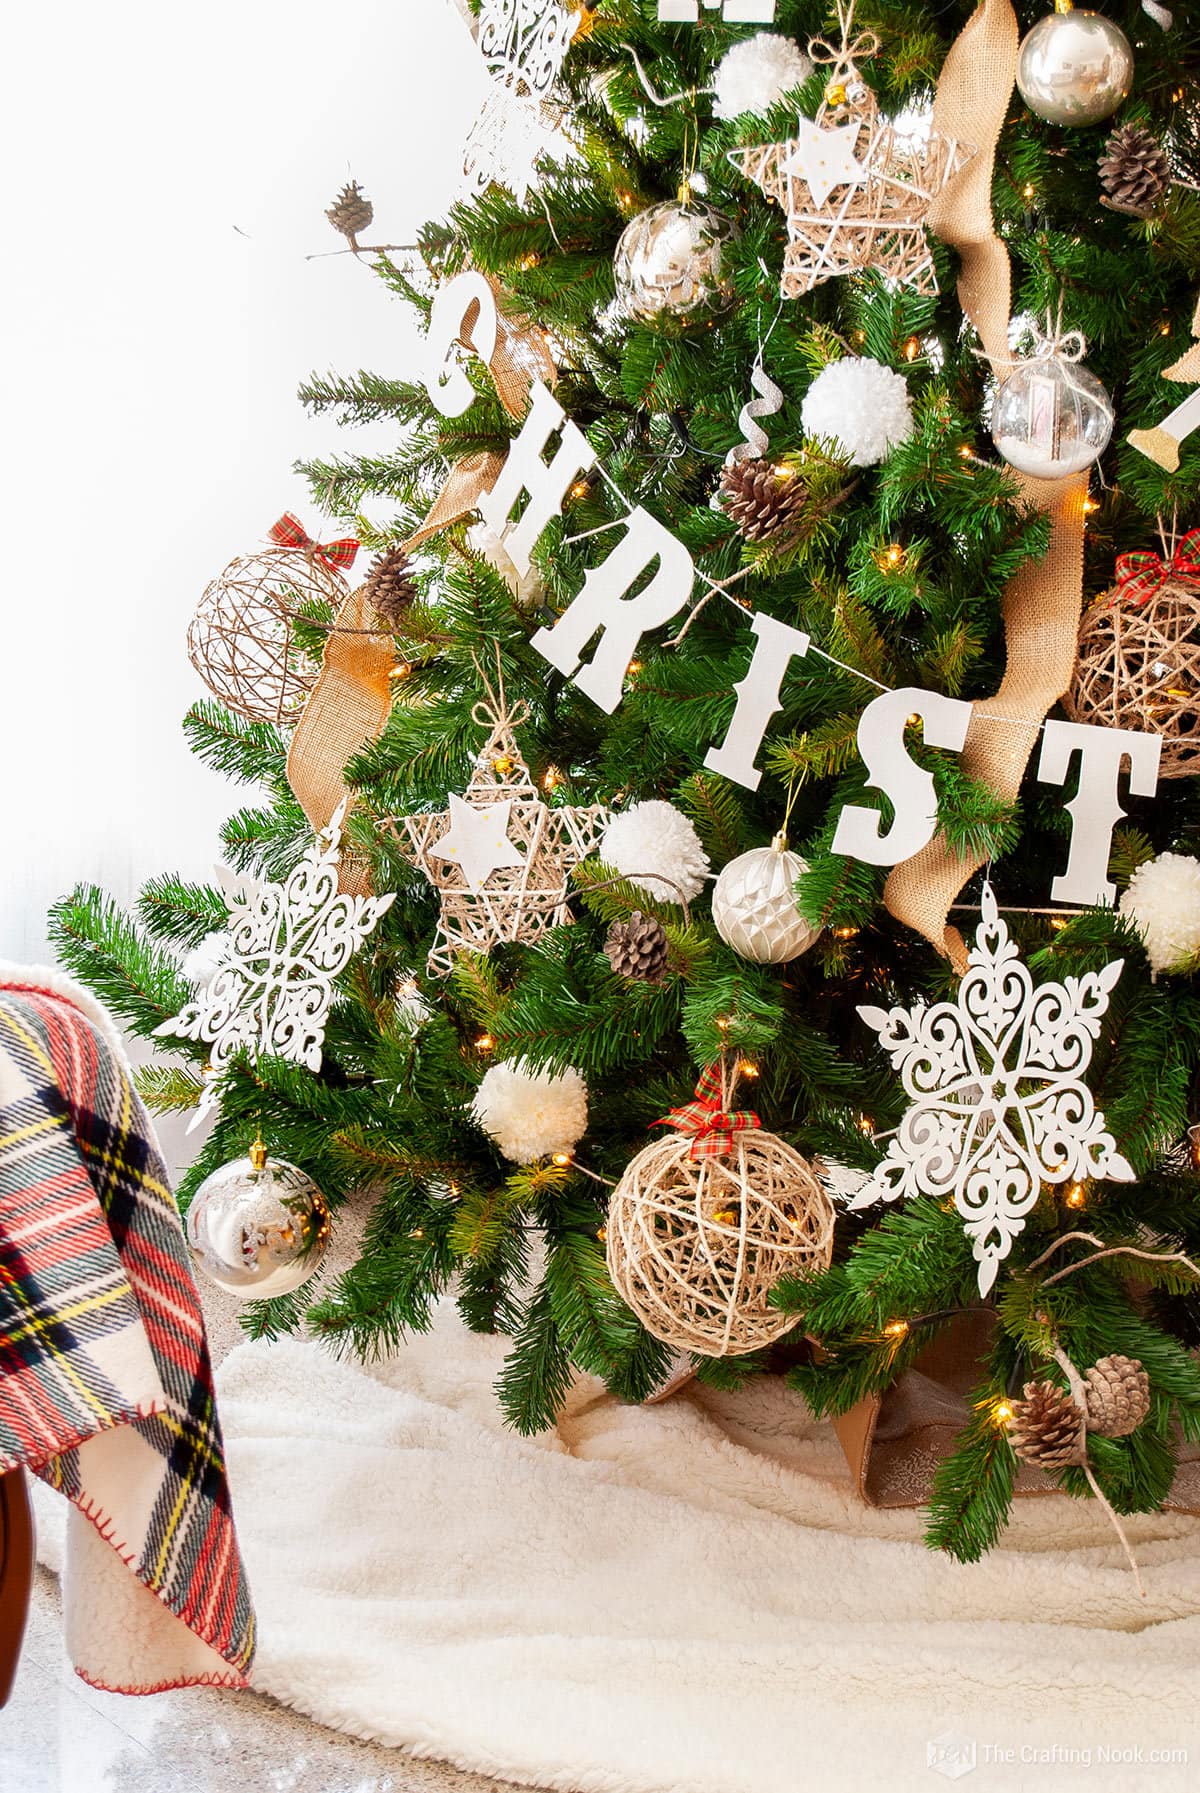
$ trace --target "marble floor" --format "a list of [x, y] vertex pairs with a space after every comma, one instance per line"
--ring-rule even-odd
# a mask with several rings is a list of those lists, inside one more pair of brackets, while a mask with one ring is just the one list
[[57, 1580], [39, 1569], [30, 1626], [12, 1701], [0, 1714], [0, 1793], [271, 1793], [517, 1793], [510, 1785], [345, 1737], [261, 1697], [200, 1688], [132, 1698], [93, 1689], [74, 1675], [63, 1648]]

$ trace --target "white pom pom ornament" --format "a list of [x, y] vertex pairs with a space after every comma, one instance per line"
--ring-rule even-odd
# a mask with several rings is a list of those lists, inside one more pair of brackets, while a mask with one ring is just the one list
[[521, 1059], [493, 1065], [483, 1078], [472, 1105], [472, 1116], [508, 1159], [523, 1165], [553, 1154], [570, 1152], [587, 1129], [587, 1089], [582, 1075], [571, 1067], [560, 1073], [529, 1069]]
[[815, 942], [820, 931], [810, 926], [796, 906], [794, 887], [798, 878], [808, 869], [804, 860], [787, 850], [781, 835], [771, 845], [744, 853], [726, 865], [717, 880], [712, 906], [713, 920], [722, 939], [744, 958], [757, 963], [780, 963], [796, 958]]
[[801, 421], [806, 434], [831, 442], [856, 467], [876, 465], [896, 446], [909, 438], [914, 428], [908, 386], [902, 375], [869, 357], [851, 357], [830, 364], [818, 374], [802, 404]]
[[715, 115], [722, 120], [731, 120], [747, 112], [764, 113], [786, 94], [805, 83], [814, 71], [811, 61], [790, 38], [767, 32], [762, 32], [732, 47], [722, 60], [715, 73], [714, 90], [716, 96]]
[[1166, 852], [1136, 869], [1120, 902], [1120, 912], [1133, 921], [1144, 940], [1153, 972], [1185, 973], [1200, 966], [1200, 861], [1190, 856]]
[[636, 803], [612, 819], [600, 843], [597, 856], [605, 865], [653, 898], [670, 902], [691, 901], [700, 894], [711, 866], [693, 824], [681, 811], [663, 800], [650, 800]]

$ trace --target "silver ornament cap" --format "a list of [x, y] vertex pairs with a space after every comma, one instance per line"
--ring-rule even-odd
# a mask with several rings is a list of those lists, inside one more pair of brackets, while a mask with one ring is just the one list
[[1023, 99], [1034, 113], [1053, 124], [1081, 127], [1095, 124], [1109, 117], [1127, 97], [1133, 84], [1134, 56], [1127, 37], [1117, 24], [1100, 14], [1070, 5], [1068, 0], [1059, 0], [1060, 9], [1039, 21], [1024, 38], [1019, 49], [1016, 80]]
[[196, 1265], [222, 1290], [243, 1300], [264, 1299], [294, 1292], [315, 1275], [325, 1257], [331, 1229], [329, 1209], [323, 1194], [304, 1171], [287, 1161], [270, 1157], [260, 1138], [247, 1156], [224, 1164], [203, 1181], [188, 1208], [186, 1234]]
[[741, 234], [733, 220], [713, 207], [690, 198], [651, 206], [630, 221], [619, 240], [613, 262], [618, 305], [626, 316], [647, 323], [670, 317], [686, 322], [707, 320], [731, 308], [735, 294], [724, 263], [723, 248]]
[[788, 850], [781, 835], [771, 846], [749, 850], [727, 864], [718, 878], [712, 901], [713, 920], [722, 939], [743, 958], [761, 964], [786, 962], [799, 956], [815, 942], [820, 930], [812, 928], [797, 908], [794, 891], [795, 882], [808, 868], [804, 859]]

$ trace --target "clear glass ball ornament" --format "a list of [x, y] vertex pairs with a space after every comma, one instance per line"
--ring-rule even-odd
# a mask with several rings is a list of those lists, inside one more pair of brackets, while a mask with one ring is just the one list
[[1015, 469], [1036, 478], [1056, 479], [1078, 474], [1098, 459], [1110, 441], [1114, 424], [1114, 411], [1108, 394], [1101, 382], [1084, 367], [1051, 351], [1020, 362], [997, 390], [993, 406], [992, 433], [996, 448]]
[[1042, 18], [1023, 39], [1018, 55], [1017, 84], [1025, 103], [1040, 117], [1059, 126], [1089, 126], [1109, 117], [1128, 96], [1133, 82], [1134, 58], [1128, 39], [1116, 22], [1087, 9], [1068, 7]]
[[748, 851], [726, 864], [718, 878], [712, 901], [713, 919], [720, 937], [742, 957], [756, 963], [782, 963], [797, 957], [813, 944], [820, 932], [809, 925], [797, 907], [794, 888], [798, 878], [809, 868], [804, 860], [779, 844]]
[[628, 224], [618, 243], [613, 264], [618, 304], [624, 315], [645, 323], [671, 318], [687, 322], [702, 321], [726, 312], [733, 304], [735, 294], [725, 266], [724, 247], [741, 235], [735, 222], [714, 207], [695, 200], [665, 201], [642, 212]]
[[249, 1156], [226, 1163], [201, 1182], [185, 1217], [187, 1237], [196, 1265], [222, 1290], [243, 1300], [265, 1299], [293, 1292], [317, 1274], [328, 1246], [332, 1222], [324, 1195], [306, 1173], [290, 1162], [270, 1157], [257, 1141]]

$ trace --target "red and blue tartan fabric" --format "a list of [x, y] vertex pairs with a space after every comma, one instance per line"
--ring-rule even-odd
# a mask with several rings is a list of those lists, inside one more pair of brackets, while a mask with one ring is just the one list
[[201, 1682], [243, 1685], [254, 1651], [254, 1617], [234, 1527], [205, 1331], [181, 1226], [152, 1128], [112, 1035], [59, 993], [0, 981], [0, 1471], [23, 1464], [69, 1498], [138, 1579], [92, 1562], [103, 1596], [104, 1618], [97, 1622], [95, 1596], [77, 1601], [90, 1615], [71, 1646], [79, 1673], [101, 1685], [141, 1692]]

